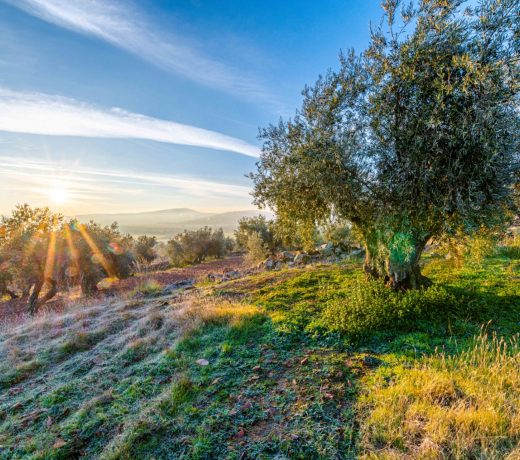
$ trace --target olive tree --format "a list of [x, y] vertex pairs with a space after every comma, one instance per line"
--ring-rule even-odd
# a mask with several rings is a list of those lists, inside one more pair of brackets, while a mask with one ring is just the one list
[[[0, 238], [0, 257], [3, 261], [2, 266], [2, 290], [10, 294], [12, 298], [17, 297], [13, 289], [8, 289], [9, 283], [16, 283], [24, 296], [28, 296], [28, 308], [31, 313], [35, 313], [40, 305], [45, 303], [57, 294], [57, 267], [63, 266], [60, 260], [61, 239], [59, 237], [64, 219], [61, 215], [53, 213], [47, 208], [32, 208], [27, 205], [20, 205], [15, 208], [10, 216], [2, 218]], [[43, 287], [47, 287], [46, 292], [40, 297]]]
[[373, 31], [370, 46], [360, 55], [351, 52], [341, 55], [339, 69], [319, 78], [314, 86], [305, 88], [303, 105], [293, 118], [261, 130], [262, 151], [256, 172], [252, 173], [255, 203], [262, 207], [266, 205], [276, 212], [278, 219], [309, 230], [333, 217], [349, 220], [361, 236], [366, 249], [365, 270], [370, 277], [383, 279], [394, 289], [418, 288], [430, 283], [420, 272], [419, 260], [428, 240], [456, 231], [468, 232], [503, 219], [512, 205], [514, 175], [518, 169], [520, 3], [516, 0], [486, 0], [470, 8], [461, 0], [422, 0], [416, 5], [401, 7], [398, 0], [386, 0], [383, 5], [385, 12], [380, 26]]
[[29, 313], [33, 314], [60, 291], [72, 286], [80, 285], [83, 293], [88, 295], [97, 291], [97, 283], [105, 277], [122, 278], [129, 275], [134, 258], [130, 251], [132, 243], [131, 237], [120, 233], [116, 224], [103, 227], [91, 222], [87, 224], [81, 224], [73, 220], [65, 223], [63, 216], [52, 212], [47, 207], [33, 208], [25, 204], [16, 207], [9, 217], [3, 217], [0, 223], [0, 295], [8, 294], [12, 299], [20, 296], [27, 299]]

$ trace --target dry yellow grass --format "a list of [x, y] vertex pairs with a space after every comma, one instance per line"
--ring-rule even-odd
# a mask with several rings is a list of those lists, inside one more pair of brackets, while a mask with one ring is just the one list
[[371, 385], [361, 401], [361, 409], [366, 412], [362, 425], [362, 445], [365, 459], [506, 459], [511, 460], [520, 458], [520, 352], [518, 338], [507, 340], [480, 335], [469, 350], [454, 356], [438, 354], [411, 368], [399, 367], [394, 376], [378, 379], [375, 384]]

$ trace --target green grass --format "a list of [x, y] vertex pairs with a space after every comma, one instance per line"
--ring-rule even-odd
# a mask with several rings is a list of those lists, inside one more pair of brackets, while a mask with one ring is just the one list
[[155, 280], [146, 280], [142, 281], [130, 292], [129, 297], [144, 296], [156, 296], [161, 294], [163, 290], [163, 286]]
[[[457, 268], [438, 258], [427, 259], [424, 272], [436, 282], [434, 290], [405, 294], [390, 293], [376, 284], [366, 284], [358, 264], [330, 265], [262, 273], [241, 279], [204, 287], [204, 292], [179, 299], [164, 298], [116, 301], [26, 325], [1, 337], [0, 341], [0, 453], [0, 459], [50, 459], [73, 458], [138, 459], [164, 458], [187, 459], [276, 459], [431, 458], [506, 458], [519, 440], [513, 428], [517, 424], [518, 350], [511, 346], [506, 357], [484, 341], [480, 345], [490, 357], [487, 361], [474, 361], [475, 339], [484, 323], [488, 334], [511, 337], [520, 332], [520, 286], [516, 261], [503, 252], [481, 265]], [[472, 426], [471, 407], [483, 416], [476, 429]], [[454, 440], [440, 436], [452, 429], [461, 435]]]
[[442, 458], [459, 459], [478, 458], [493, 459], [518, 458], [520, 437], [520, 349], [517, 336], [509, 340], [500, 339], [482, 334], [468, 349], [451, 356], [444, 353], [437, 353], [416, 363], [412, 367], [401, 365], [379, 370], [365, 380], [358, 411], [363, 414], [361, 444], [364, 458], [394, 459], [417, 458]]

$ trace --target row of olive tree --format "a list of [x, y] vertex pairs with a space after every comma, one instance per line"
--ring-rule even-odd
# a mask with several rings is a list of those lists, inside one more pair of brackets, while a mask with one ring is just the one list
[[39, 307], [52, 298], [61, 290], [65, 290], [80, 285], [83, 295], [90, 295], [96, 292], [99, 281], [105, 277], [122, 278], [129, 276], [132, 270], [133, 263], [137, 260], [151, 261], [155, 257], [153, 249], [156, 243], [155, 238], [140, 237], [135, 241], [131, 236], [121, 234], [116, 223], [109, 226], [101, 226], [93, 222], [83, 224], [73, 220], [66, 220], [62, 215], [53, 213], [47, 208], [33, 208], [27, 205], [20, 205], [15, 208], [10, 216], [2, 218], [0, 226], [0, 296], [7, 295], [12, 298], [21, 297], [27, 299], [30, 313], [35, 313]]
[[272, 208], [286, 228], [308, 234], [332, 217], [348, 220], [359, 234], [366, 249], [365, 270], [369, 277], [384, 279], [393, 289], [408, 289], [428, 285], [430, 281], [421, 274], [419, 260], [428, 241], [495, 225], [511, 217], [518, 186], [520, 131], [520, 39], [520, 2], [516, 0], [482, 0], [478, 3], [460, 0], [422, 0], [401, 9], [399, 0], [384, 0], [385, 22], [373, 32], [370, 47], [359, 56], [352, 52], [341, 56], [339, 71], [330, 71], [313, 86], [305, 88], [303, 106], [294, 118], [262, 130], [263, 149], [256, 171], [253, 175], [255, 204]]

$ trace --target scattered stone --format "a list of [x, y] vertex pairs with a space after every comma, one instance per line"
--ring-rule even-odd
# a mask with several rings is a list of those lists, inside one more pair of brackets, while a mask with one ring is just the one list
[[373, 368], [381, 365], [385, 362], [373, 356], [364, 356], [362, 360], [362, 364], [367, 367]]
[[213, 282], [222, 280], [223, 276], [222, 274], [211, 273], [207, 275], [208, 282], [209, 281]]
[[290, 262], [294, 261], [294, 257], [295, 257], [291, 252], [287, 251], [282, 251], [279, 256], [279, 260], [283, 262]]
[[300, 253], [296, 255], [294, 259], [294, 263], [297, 265], [304, 265], [310, 262], [311, 258], [311, 257], [309, 254], [305, 253]]
[[199, 365], [202, 366], [207, 366], [209, 365], [209, 361], [205, 359], [199, 359], [195, 362]]
[[263, 262], [263, 266], [264, 266], [266, 270], [273, 270], [275, 267], [275, 262], [272, 258], [268, 258]]
[[170, 284], [165, 287], [162, 294], [167, 295], [172, 294], [177, 291], [181, 289], [194, 289], [194, 285], [195, 281], [194, 279], [189, 279]]

